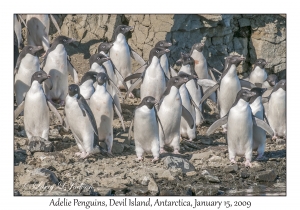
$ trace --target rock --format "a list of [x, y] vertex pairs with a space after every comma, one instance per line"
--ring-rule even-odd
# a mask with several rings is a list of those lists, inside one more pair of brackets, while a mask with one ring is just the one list
[[54, 151], [54, 147], [53, 143], [42, 138], [37, 136], [33, 136], [31, 140], [29, 140], [28, 146], [28, 150], [31, 152], [52, 152]]
[[218, 194], [218, 191], [220, 187], [219, 185], [206, 185], [208, 186], [200, 185], [194, 185], [193, 187], [192, 185], [193, 194], [194, 192], [195, 196], [213, 196]]
[[150, 178], [149, 184], [148, 185], [148, 189], [152, 195], [158, 195], [159, 191], [159, 189], [156, 183], [153, 178]]
[[205, 176], [206, 175], [210, 175], [210, 173], [206, 170], [204, 170], [200, 173]]
[[187, 171], [186, 176], [193, 176], [197, 175], [197, 172], [193, 171], [189, 172], [188, 173]]
[[251, 177], [250, 176], [250, 172], [249, 174], [246, 170], [242, 170], [240, 173], [240, 177], [244, 179]]
[[141, 184], [145, 186], [148, 186], [149, 182], [150, 182], [150, 178], [152, 177], [148, 176], [144, 176], [142, 181]]
[[168, 169], [180, 168], [184, 174], [185, 173], [192, 171], [195, 171], [195, 167], [185, 159], [177, 157], [167, 156], [168, 157], [164, 158], [164, 166]]
[[44, 173], [44, 176], [48, 177], [51, 182], [57, 185], [59, 182], [59, 180], [55, 174], [56, 173], [54, 173], [51, 171], [47, 169], [43, 168], [39, 168], [35, 170], [33, 174], [33, 175], [42, 173], [43, 175]]
[[206, 151], [208, 152], [198, 153], [193, 154], [190, 160], [191, 162], [197, 160], [202, 160], [206, 161], [212, 154], [212, 151]]
[[234, 173], [238, 171], [238, 165], [236, 164], [232, 165], [230, 165], [225, 167], [224, 170], [224, 172], [229, 173]]
[[21, 149], [17, 149], [19, 150], [14, 151], [14, 163], [15, 165], [21, 163], [19, 162], [25, 163], [27, 156], [26, 151]]
[[220, 181], [218, 177], [217, 176], [209, 175], [205, 175], [205, 179], [210, 182], [213, 183], [219, 183]]
[[277, 173], [273, 170], [266, 170], [268, 171], [258, 172], [257, 174], [255, 178], [256, 178], [256, 180], [260, 181], [271, 182], [275, 181], [275, 180], [277, 177]]
[[112, 148], [112, 153], [115, 154], [121, 154], [124, 150], [124, 145], [115, 141], [114, 142]]
[[169, 170], [165, 170], [162, 174], [157, 177], [160, 178], [164, 178], [169, 180], [170, 181], [175, 180], [175, 177], [172, 175], [175, 175], [176, 177], [177, 173], [176, 175], [173, 169], [173, 173]]
[[213, 140], [211, 139], [201, 139], [201, 143], [206, 145], [210, 145], [213, 144]]
[[286, 144], [286, 140], [277, 138], [276, 140], [276, 144], [281, 145]]
[[251, 24], [250, 25], [250, 20], [246, 18], [242, 18], [238, 20], [240, 27], [250, 26]]

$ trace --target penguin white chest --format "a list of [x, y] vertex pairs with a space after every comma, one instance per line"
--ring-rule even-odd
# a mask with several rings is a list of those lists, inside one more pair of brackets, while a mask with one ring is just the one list
[[131, 65], [130, 54], [130, 50], [125, 37], [123, 34], [119, 34], [116, 39], [114, 43], [114, 44], [110, 50], [110, 57], [118, 70], [120, 71], [123, 77], [128, 76], [123, 74], [125, 73], [131, 73]]
[[249, 81], [254, 84], [257, 83], [263, 83], [267, 78], [267, 74], [264, 69], [261, 69], [261, 68], [257, 66], [251, 73], [250, 75], [250, 79]]

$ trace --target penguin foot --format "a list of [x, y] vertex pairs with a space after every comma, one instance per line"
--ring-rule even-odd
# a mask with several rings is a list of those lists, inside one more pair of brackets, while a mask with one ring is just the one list
[[262, 155], [258, 155], [256, 159], [256, 161], [263, 161], [268, 160], [268, 158]]
[[177, 148], [176, 150], [174, 150], [173, 154], [181, 154], [178, 150]]
[[236, 162], [234, 158], [233, 158], [229, 161], [234, 164], [236, 163]]
[[276, 140], [278, 137], [274, 135], [272, 138], [272, 140]]
[[75, 156], [81, 156], [82, 152], [77, 152], [76, 151]]
[[113, 152], [107, 152], [107, 154], [109, 157], [113, 157], [115, 156], [111, 153]]
[[82, 153], [80, 156], [80, 158], [84, 159], [90, 155], [89, 153]]
[[227, 129], [225, 128], [223, 128], [222, 133], [225, 134], [227, 133]]
[[135, 97], [131, 91], [129, 94], [129, 98], [133, 98], [131, 99], [135, 98]]
[[160, 150], [160, 154], [167, 153], [167, 151], [162, 148]]
[[158, 161], [160, 159], [158, 157], [154, 157], [156, 158], [152, 159], [153, 164], [154, 163]]
[[251, 169], [252, 165], [249, 160], [246, 160], [245, 163], [245, 167], [250, 167]]
[[65, 101], [63, 100], [60, 101], [60, 106], [64, 106], [65, 105]]

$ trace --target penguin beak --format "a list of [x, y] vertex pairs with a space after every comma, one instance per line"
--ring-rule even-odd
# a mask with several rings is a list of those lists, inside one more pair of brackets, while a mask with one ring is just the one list
[[171, 44], [170, 42], [165, 45], [169, 47], [172, 46], [172, 42]]
[[178, 65], [178, 66], [182, 64], [182, 59], [180, 59], [176, 61], [176, 65]]
[[170, 50], [169, 49], [165, 49], [165, 52], [170, 52]]
[[51, 78], [50, 74], [49, 76], [48, 74], [47, 78]]

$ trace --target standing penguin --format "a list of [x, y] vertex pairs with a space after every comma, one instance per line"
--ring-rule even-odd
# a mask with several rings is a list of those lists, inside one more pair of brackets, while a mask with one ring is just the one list
[[[228, 112], [232, 105], [236, 99], [237, 92], [238, 93], [241, 89], [241, 81], [238, 77], [236, 71], [237, 67], [245, 58], [237, 55], [227, 56], [225, 63], [226, 63], [226, 68], [217, 84], [207, 90], [202, 98], [200, 102], [201, 103], [211, 94], [216, 90], [218, 90], [218, 104], [220, 111], [220, 118], [224, 117]], [[243, 80], [243, 84], [247, 84], [251, 88], [255, 87], [256, 86], [246, 81], [244, 81]], [[223, 125], [223, 131], [226, 132], [226, 125]]]
[[[112, 95], [120, 111], [121, 109], [121, 107], [120, 102], [118, 98], [118, 95], [121, 96], [121, 94], [118, 88], [114, 82], [114, 80], [116, 77], [116, 75], [114, 73], [111, 79], [108, 72], [111, 71], [113, 71], [110, 68], [110, 65], [108, 71], [104, 63], [111, 60], [110, 59], [110, 58], [105, 55], [101, 53], [97, 53], [93, 55], [89, 58], [90, 68], [89, 72], [93, 72], [100, 73], [100, 72], [104, 73], [108, 75], [109, 80], [107, 80], [108, 85], [106, 87], [108, 92]], [[122, 80], [124, 87], [127, 88], [127, 87], [122, 76], [120, 76], [121, 80], [118, 81], [120, 81]], [[96, 88], [97, 84], [98, 83], [94, 83], [94, 88]]]
[[212, 124], [205, 134], [209, 135], [215, 131], [218, 127], [227, 123], [227, 129], [228, 127], [227, 136], [229, 158], [232, 163], [236, 163], [235, 159], [236, 155], [239, 156], [245, 156], [246, 159], [245, 164], [246, 167], [251, 167], [252, 152], [253, 144], [253, 124], [254, 124], [262, 128], [272, 135], [273, 131], [268, 124], [261, 120], [253, 116], [249, 103], [250, 98], [256, 94], [246, 89], [241, 89], [238, 93], [236, 99], [234, 103], [227, 114], [223, 117]]
[[[166, 53], [162, 55], [159, 60], [160, 60], [160, 64], [164, 72], [168, 79], [170, 79], [170, 77], [175, 76], [177, 76], [173, 74], [175, 73], [172, 73], [171, 67], [170, 67], [167, 55]], [[157, 42], [155, 46], [156, 47], [167, 49], [171, 46], [172, 46], [172, 43], [165, 41], [167, 40], [164, 40]]]
[[[195, 65], [195, 71], [199, 79], [212, 79], [213, 74], [210, 69], [208, 69], [207, 63], [206, 59], [203, 54], [203, 51], [205, 44], [201, 42], [199, 43], [195, 43], [192, 47], [190, 52], [190, 56], [194, 59]], [[217, 102], [216, 94], [214, 93], [213, 92], [211, 96], [210, 94], [210, 99], [215, 102]], [[203, 87], [203, 91], [205, 92], [208, 88], [207, 87]]]
[[[45, 14], [41, 15], [35, 14], [28, 14], [26, 18], [27, 29], [27, 37], [28, 43], [29, 45], [38, 46], [43, 46], [45, 52], [47, 52], [49, 48], [50, 44], [49, 39], [49, 32], [50, 22], [49, 15]], [[60, 33], [60, 30], [58, 25], [55, 19], [51, 14], [50, 17], [52, 21], [59, 33]]]
[[166, 76], [160, 64], [159, 60], [162, 55], [170, 51], [167, 49], [154, 47], [150, 52], [149, 59], [149, 61], [144, 72], [142, 73], [137, 73], [129, 76], [123, 81], [127, 81], [129, 80], [138, 78], [138, 79], [129, 89], [126, 95], [126, 97], [135, 88], [141, 83], [140, 91], [141, 93], [141, 101], [144, 97], [149, 96], [151, 96], [155, 98], [160, 98], [160, 97], [163, 93], [166, 87]]
[[[118, 25], [114, 31], [112, 43], [113, 43], [113, 45], [110, 49], [109, 53], [110, 57], [113, 62], [115, 66], [120, 72], [123, 77], [124, 78], [132, 74], [132, 69], [130, 56], [138, 62], [139, 64], [144, 65], [145, 61], [135, 52], [134, 52], [128, 44], [126, 39], [125, 34], [134, 29], [133, 27], [124, 25]], [[122, 84], [120, 80], [117, 85], [121, 90], [121, 88], [126, 89]], [[127, 82], [128, 89], [131, 85], [130, 81]], [[132, 93], [131, 92], [130, 97], [134, 97]]]
[[50, 77], [43, 70], [35, 72], [32, 76], [31, 81], [31, 86], [26, 95], [26, 96], [22, 102], [17, 108], [14, 113], [16, 119], [20, 113], [24, 110], [24, 125], [26, 134], [29, 140], [31, 140], [33, 136], [38, 136], [48, 141], [49, 125], [49, 108], [52, 110], [62, 124], [61, 117], [55, 108], [47, 99], [45, 95], [42, 87], [42, 83]]
[[254, 67], [249, 77], [249, 82], [254, 83], [252, 84], [259, 83], [263, 83], [267, 78], [267, 74], [264, 68], [267, 63], [264, 59], [257, 59], [255, 63]]
[[114, 114], [113, 109], [115, 109], [115, 111], [119, 117], [121, 121], [124, 132], [125, 128], [122, 116], [121, 117], [121, 112], [117, 107], [112, 97], [106, 88], [106, 83], [109, 79], [106, 73], [101, 72], [96, 75], [97, 86], [96, 90], [91, 97], [90, 102], [90, 107], [93, 113], [95, 118], [98, 131], [98, 139], [105, 142], [107, 146], [107, 150], [110, 155], [113, 144], [113, 118]]
[[47, 98], [52, 102], [55, 100], [59, 100], [60, 105], [62, 106], [64, 105], [66, 96], [68, 92], [68, 75], [71, 74], [75, 83], [78, 83], [78, 77], [76, 71], [69, 61], [67, 57], [67, 53], [65, 49], [65, 45], [70, 43], [74, 41], [74, 40], [65, 36], [58, 36], [54, 41], [51, 46], [48, 50], [45, 57], [43, 64], [43, 70], [51, 76], [51, 80], [54, 88], [50, 89], [47, 84], [46, 86], [44, 83], [44, 87]]
[[131, 123], [128, 136], [129, 140], [132, 136], [132, 126], [134, 126], [134, 134], [135, 148], [137, 156], [137, 160], [142, 160], [143, 152], [149, 153], [151, 152], [154, 158], [152, 161], [153, 163], [159, 159], [159, 132], [158, 123], [160, 123], [160, 120], [157, 115], [154, 105], [158, 103], [156, 99], [151, 96], [146, 96], [148, 97], [144, 97], [140, 104], [136, 108], [134, 112], [134, 117]]
[[171, 78], [168, 82], [167, 87], [165, 91], [161, 97], [159, 104], [159, 108], [158, 115], [161, 121], [162, 126], [164, 130], [164, 132], [160, 127], [159, 131], [160, 135], [159, 134], [160, 142], [160, 152], [162, 153], [167, 152], [163, 149], [165, 145], [169, 145], [173, 147], [174, 151], [173, 154], [179, 154], [180, 146], [179, 147], [180, 139], [180, 131], [181, 115], [186, 120], [190, 128], [194, 128], [194, 120], [191, 114], [182, 104], [181, 97], [179, 91], [180, 86], [188, 81], [194, 77], [190, 75], [188, 76], [176, 76]]
[[95, 118], [89, 106], [83, 97], [80, 93], [79, 86], [75, 84], [71, 84], [68, 88], [68, 94], [66, 98], [65, 113], [65, 117], [64, 119], [67, 126], [66, 131], [70, 128], [77, 144], [79, 148], [80, 152], [74, 153], [81, 158], [85, 158], [89, 156], [96, 153], [101, 152], [101, 147], [99, 147], [98, 132]]
[[36, 55], [37, 52], [43, 48], [40, 46], [34, 47], [36, 46], [27, 46], [25, 47], [24, 47], [17, 60], [17, 62], [15, 68], [15, 82], [14, 86], [16, 95], [16, 101], [18, 106], [23, 100], [25, 96], [31, 85], [31, 83], [32, 75], [36, 72], [40, 70], [40, 65], [38, 57]]
[[268, 110], [267, 115], [269, 123], [271, 127], [274, 131], [275, 132], [273, 137], [272, 138], [273, 140], [278, 138], [279, 137], [277, 136], [286, 138], [286, 80], [282, 78], [275, 86], [272, 92], [268, 98], [264, 98], [269, 102], [268, 105]]
[[[252, 112], [253, 115], [259, 119], [264, 120], [265, 117], [266, 119], [264, 107], [262, 103], [262, 94], [268, 89], [264, 88], [260, 88], [256, 87], [258, 88], [253, 88], [252, 87], [251, 92], [255, 93], [255, 95], [251, 97], [249, 102]], [[255, 125], [253, 125], [253, 151], [257, 151], [258, 155], [256, 159], [257, 160], [259, 160], [263, 158], [264, 150], [265, 152], [266, 138], [266, 132], [261, 128]]]

